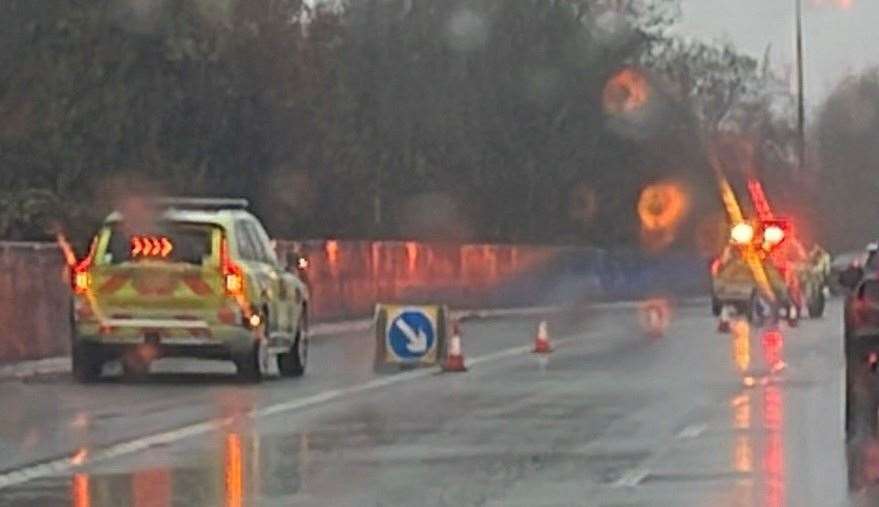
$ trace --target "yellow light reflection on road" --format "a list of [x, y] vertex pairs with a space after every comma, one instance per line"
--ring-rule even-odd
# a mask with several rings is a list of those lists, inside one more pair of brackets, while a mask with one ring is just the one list
[[750, 328], [748, 322], [741, 320], [737, 320], [732, 323], [731, 329], [732, 331], [732, 351], [734, 364], [742, 374], [747, 371], [750, 365], [751, 358], [750, 343]]
[[736, 436], [736, 440], [734, 450], [734, 459], [733, 457], [735, 471], [739, 473], [749, 473], [753, 471], [753, 448], [751, 439], [749, 435], [740, 434]]
[[230, 433], [226, 435], [224, 454], [224, 469], [225, 503], [226, 507], [243, 507], [243, 479], [243, 463], [241, 437], [236, 433]]
[[733, 412], [733, 427], [736, 429], [749, 429], [751, 426], [751, 416], [750, 397], [745, 394], [741, 394], [732, 400], [731, 405]]
[[[746, 391], [733, 398], [730, 402], [732, 424], [734, 431], [730, 457], [733, 470], [737, 473], [750, 477], [755, 470], [755, 448], [754, 433], [752, 425], [752, 391]], [[732, 492], [733, 500], [730, 505], [754, 505], [755, 484], [751, 479], [743, 481], [737, 481]]]

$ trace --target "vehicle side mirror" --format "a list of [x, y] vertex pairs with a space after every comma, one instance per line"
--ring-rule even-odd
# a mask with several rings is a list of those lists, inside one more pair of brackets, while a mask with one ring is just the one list
[[863, 268], [856, 266], [850, 266], [839, 274], [839, 281], [840, 285], [850, 290], [854, 289], [863, 276]]

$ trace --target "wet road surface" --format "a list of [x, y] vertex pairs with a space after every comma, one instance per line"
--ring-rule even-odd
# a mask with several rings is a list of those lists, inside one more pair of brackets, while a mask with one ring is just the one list
[[[463, 324], [463, 341], [470, 372], [438, 375], [430, 369], [380, 375], [372, 373], [372, 339], [363, 332], [313, 341], [308, 374], [300, 380], [271, 379], [255, 387], [235, 383], [232, 366], [197, 363], [163, 363], [149, 380], [132, 384], [112, 379], [94, 386], [75, 386], [66, 374], [0, 382], [4, 415], [0, 420], [0, 469], [7, 482], [0, 492], [0, 505], [144, 506], [347, 505], [458, 505], [537, 506], [574, 505], [815, 506], [879, 504], [879, 493], [866, 489], [849, 492], [846, 452], [842, 431], [841, 305], [832, 303], [824, 320], [804, 321], [797, 329], [752, 329], [738, 322], [730, 334], [718, 334], [706, 302], [676, 307], [663, 338], [647, 338], [631, 304], [550, 317], [550, 330], [557, 350], [545, 358], [526, 352], [537, 325], [536, 317], [470, 321]], [[879, 468], [879, 451], [858, 440], [847, 450], [869, 469], [872, 455]]]

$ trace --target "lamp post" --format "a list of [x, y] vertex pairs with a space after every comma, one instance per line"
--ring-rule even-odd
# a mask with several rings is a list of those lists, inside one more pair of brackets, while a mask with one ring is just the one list
[[798, 122], [797, 126], [798, 130], [798, 171], [802, 172], [805, 164], [806, 147], [805, 144], [805, 119], [804, 96], [804, 78], [803, 45], [802, 6], [802, 0], [795, 0], [796, 29], [796, 55], [797, 77], [797, 94]]

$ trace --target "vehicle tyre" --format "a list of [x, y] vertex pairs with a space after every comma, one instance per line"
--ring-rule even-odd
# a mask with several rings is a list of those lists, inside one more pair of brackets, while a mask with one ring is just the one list
[[825, 311], [826, 301], [823, 287], [818, 290], [814, 294], [810, 301], [808, 310], [811, 318], [819, 318], [823, 317], [824, 309]]
[[263, 377], [268, 368], [268, 353], [267, 342], [268, 316], [265, 311], [260, 312], [262, 318], [260, 326], [253, 331], [254, 336], [254, 340], [249, 350], [243, 353], [239, 356], [233, 359], [236, 366], [238, 377], [241, 381], [251, 383], [260, 383]]
[[760, 327], [763, 325], [765, 316], [764, 317], [763, 307], [760, 300], [760, 297], [755, 290], [752, 294], [748, 305], [747, 316], [747, 320], [756, 327]]
[[82, 383], [92, 383], [96, 381], [100, 378], [103, 364], [103, 360], [96, 346], [80, 342], [75, 342], [71, 354], [73, 375], [77, 382]]
[[787, 322], [789, 327], [797, 327], [798, 325], [801, 312], [797, 305], [793, 303], [788, 305], [787, 314]]
[[303, 315], [300, 321], [294, 342], [289, 352], [277, 355], [277, 363], [280, 374], [286, 377], [298, 377], [303, 375], [305, 371], [307, 363], [309, 339], [308, 334], [307, 316], [303, 311]]
[[847, 442], [851, 440], [854, 433], [853, 416], [852, 381], [849, 373], [847, 370], [845, 381], [846, 382], [845, 387], [844, 423], [845, 441]]
[[862, 355], [857, 354], [852, 357], [847, 358], [846, 371], [846, 434], [848, 440], [858, 435], [872, 438], [876, 436], [879, 423], [879, 395], [877, 395], [876, 376], [870, 369]]
[[718, 317], [720, 316], [722, 309], [722, 303], [718, 300], [716, 296], [712, 294], [711, 301], [711, 308], [713, 316]]
[[252, 383], [260, 383], [266, 370], [267, 358], [267, 349], [265, 341], [260, 339], [255, 342], [249, 352], [243, 354], [234, 360], [236, 366], [238, 378], [243, 382]]

